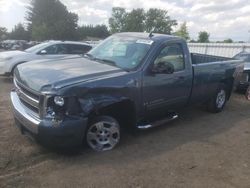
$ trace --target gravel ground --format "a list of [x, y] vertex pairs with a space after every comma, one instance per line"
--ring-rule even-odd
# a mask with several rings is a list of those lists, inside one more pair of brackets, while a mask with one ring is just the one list
[[148, 187], [155, 187], [216, 188], [228, 188], [232, 187], [241, 188], [250, 188], [250, 102], [246, 101], [243, 95], [238, 94], [234, 94], [223, 112], [218, 114], [211, 114], [199, 108], [189, 108], [182, 111], [179, 119], [166, 125], [151, 130], [128, 134], [124, 135], [122, 143], [117, 148], [112, 151], [101, 153], [97, 153], [85, 148], [74, 154], [59, 153], [55, 151], [47, 149], [31, 141], [20, 134], [19, 130], [15, 127], [11, 113], [10, 104], [9, 93], [12, 87], [11, 79], [0, 78], [0, 187], [109, 187], [135, 187], [139, 188]]

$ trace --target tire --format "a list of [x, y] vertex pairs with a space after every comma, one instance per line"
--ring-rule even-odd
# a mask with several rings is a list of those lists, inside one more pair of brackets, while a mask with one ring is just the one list
[[85, 139], [88, 146], [95, 151], [101, 152], [111, 150], [120, 143], [120, 126], [117, 120], [112, 117], [108, 116], [98, 116], [93, 119], [93, 120], [89, 125], [86, 132]]
[[208, 103], [207, 108], [208, 111], [214, 113], [218, 113], [222, 111], [227, 101], [228, 92], [226, 91], [228, 91], [225, 85], [226, 84], [220, 84], [217, 89], [215, 94], [210, 100]]

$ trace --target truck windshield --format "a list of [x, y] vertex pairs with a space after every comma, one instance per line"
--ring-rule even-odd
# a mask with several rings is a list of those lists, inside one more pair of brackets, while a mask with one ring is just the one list
[[111, 36], [105, 40], [100, 44], [89, 52], [87, 56], [96, 60], [100, 60], [104, 63], [111, 64], [117, 67], [128, 70], [131, 70], [137, 67], [142, 61], [149, 50], [151, 45], [154, 44], [152, 40], [139, 39], [134, 37], [129, 37]]

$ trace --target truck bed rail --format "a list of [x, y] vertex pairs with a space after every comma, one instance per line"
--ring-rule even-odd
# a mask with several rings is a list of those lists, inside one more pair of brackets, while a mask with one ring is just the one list
[[218, 56], [208, 55], [195, 53], [191, 53], [192, 64], [198, 64], [207, 63], [214, 62], [223, 61], [234, 60], [231, 58], [224, 57]]

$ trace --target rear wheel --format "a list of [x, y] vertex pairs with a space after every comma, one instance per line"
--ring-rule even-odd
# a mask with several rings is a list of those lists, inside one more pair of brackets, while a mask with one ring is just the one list
[[215, 94], [210, 100], [207, 107], [209, 112], [217, 113], [222, 111], [227, 101], [227, 90], [225, 85], [224, 84], [220, 84]]
[[90, 146], [93, 150], [98, 151], [107, 151], [112, 149], [119, 143], [120, 139], [120, 126], [118, 122], [113, 118], [109, 116], [101, 116], [94, 118], [94, 119], [90, 124], [87, 130], [86, 135], [86, 141], [89, 147]]

